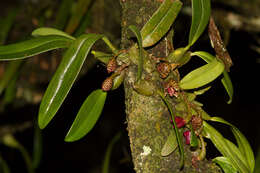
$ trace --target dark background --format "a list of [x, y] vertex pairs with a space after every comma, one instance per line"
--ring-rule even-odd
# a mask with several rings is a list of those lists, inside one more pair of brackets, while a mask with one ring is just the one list
[[[101, 171], [101, 167], [107, 146], [112, 138], [118, 131], [122, 131], [122, 136], [119, 142], [115, 146], [112, 156], [111, 163], [111, 172], [133, 172], [132, 167], [126, 128], [126, 119], [124, 109], [124, 92], [123, 87], [115, 91], [109, 93], [102, 115], [98, 122], [90, 133], [82, 139], [76, 142], [70, 143], [65, 143], [64, 138], [75, 116], [81, 105], [89, 93], [95, 89], [100, 87], [102, 82], [107, 76], [104, 66], [100, 65], [95, 65], [92, 69], [85, 74], [76, 82], [65, 101], [52, 122], [42, 131], [43, 141], [43, 152], [42, 161], [36, 172], [40, 173], [49, 172], [84, 172], [93, 173]], [[234, 64], [231, 69], [230, 76], [232, 80], [234, 88], [234, 96], [233, 101], [229, 106], [226, 102], [228, 97], [220, 81], [221, 80], [214, 81], [211, 89], [202, 96], [197, 99], [204, 104], [204, 108], [211, 116], [220, 116], [227, 120], [239, 128], [247, 138], [256, 154], [259, 147], [259, 124], [258, 117], [260, 113], [259, 88], [259, 82], [260, 56], [256, 51], [252, 49], [252, 45], [258, 46], [256, 39], [260, 36], [257, 32], [251, 33], [246, 31], [230, 29], [230, 39], [227, 48], [230, 54]], [[41, 13], [36, 11], [41, 9], [42, 1], [0, 1], [0, 17], [7, 16], [9, 7], [20, 6], [26, 13], [19, 13], [18, 17], [25, 20], [16, 20], [11, 34], [7, 42], [14, 42], [18, 39], [28, 36], [35, 27], [32, 23], [32, 18], [38, 18]], [[0, 113], [0, 127], [6, 125], [13, 125], [21, 123], [25, 121], [36, 119], [38, 111], [39, 104], [28, 103], [24, 100], [20, 99], [9, 105]], [[19, 152], [16, 150], [5, 146], [0, 143], [0, 152], [10, 167], [13, 173], [20, 172], [26, 172], [24, 162]], [[182, 24], [176, 31], [174, 42], [176, 47], [184, 46], [188, 37], [190, 17], [182, 13], [178, 18], [177, 24]], [[31, 155], [33, 146], [33, 128], [29, 128], [21, 132], [18, 132], [14, 134], [18, 141], [26, 147]], [[209, 40], [206, 32], [191, 50], [202, 50], [214, 53], [214, 50], [210, 47]], [[184, 74], [202, 63], [199, 58], [195, 58], [187, 65], [183, 69]], [[211, 144], [208, 144], [209, 152], [208, 159], [213, 158], [218, 155]], [[217, 126], [226, 137], [233, 138], [227, 127]], [[116, 43], [120, 37], [120, 25], [117, 24], [115, 34], [117, 38]], [[36, 85], [43, 91], [47, 86], [47, 81]], [[232, 8], [217, 3], [216, 7], [232, 10]], [[52, 3], [57, 9], [58, 3]], [[16, 102], [23, 102], [23, 104], [14, 103]], [[114, 5], [119, 7], [119, 3]]]

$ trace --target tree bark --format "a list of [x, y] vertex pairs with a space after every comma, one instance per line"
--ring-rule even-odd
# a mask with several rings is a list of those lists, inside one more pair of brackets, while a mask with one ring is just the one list
[[[125, 99], [127, 119], [128, 126], [127, 128], [130, 141], [130, 146], [132, 154], [132, 159], [134, 164], [134, 168], [137, 173], [158, 173], [181, 172], [185, 172], [190, 173], [195, 172], [212, 173], [221, 171], [213, 164], [206, 160], [197, 162], [197, 169], [192, 164], [192, 152], [190, 151], [188, 146], [185, 146], [185, 161], [184, 168], [180, 170], [180, 159], [178, 150], [166, 157], [161, 157], [161, 150], [169, 134], [170, 130], [173, 130], [170, 121], [170, 117], [167, 108], [158, 95], [150, 96], [145, 96], [138, 93], [133, 89], [133, 82], [135, 79], [137, 69], [136, 66], [131, 64], [128, 68], [127, 75], [124, 83], [125, 91]], [[135, 25], [140, 29], [154, 13], [161, 3], [159, 0], [121, 0], [122, 10], [122, 33], [121, 48], [128, 48], [131, 42], [128, 38], [129, 34], [127, 28], [130, 25]], [[155, 46], [146, 51], [148, 51], [150, 55], [157, 57], [165, 57], [169, 51], [172, 51], [173, 47], [169, 33], [168, 36], [164, 38]], [[153, 78], [160, 77], [156, 76], [149, 76]], [[146, 74], [148, 76], [152, 74]]]

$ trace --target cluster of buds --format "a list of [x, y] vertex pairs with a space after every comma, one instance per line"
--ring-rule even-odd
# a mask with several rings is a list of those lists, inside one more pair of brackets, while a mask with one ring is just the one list
[[174, 97], [172, 96], [178, 97], [179, 95], [179, 93], [180, 89], [178, 84], [175, 80], [171, 79], [167, 81], [164, 85], [164, 88], [167, 95], [168, 93], [170, 97]]
[[203, 124], [203, 119], [199, 116], [197, 116], [193, 115], [191, 119], [191, 122], [193, 130], [196, 131], [200, 129], [201, 129], [201, 128]]
[[157, 66], [157, 70], [159, 73], [161, 78], [163, 79], [167, 78], [171, 71], [173, 71], [180, 65], [176, 63], [160, 62]]
[[109, 77], [104, 80], [102, 84], [102, 90], [106, 92], [112, 89], [115, 89], [120, 86], [120, 85], [123, 81], [123, 79], [125, 75], [124, 71], [128, 64], [124, 64], [120, 66], [118, 66], [115, 58], [111, 58], [108, 63], [107, 66], [107, 72], [109, 73], [113, 72], [113, 74]]
[[168, 76], [171, 71], [171, 65], [169, 63], [165, 62], [162, 62], [157, 65], [157, 70], [159, 73], [161, 78], [164, 79]]

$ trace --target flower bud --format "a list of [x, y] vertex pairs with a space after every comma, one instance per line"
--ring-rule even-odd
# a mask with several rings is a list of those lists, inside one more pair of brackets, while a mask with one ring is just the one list
[[163, 63], [159, 63], [157, 66], [157, 70], [159, 73], [161, 78], [163, 79], [167, 77], [171, 71], [171, 65], [165, 62], [161, 62]]
[[183, 135], [185, 138], [185, 142], [188, 146], [190, 144], [191, 138], [191, 131], [188, 130], [184, 132]]
[[117, 67], [117, 63], [115, 58], [111, 58], [108, 63], [107, 66], [107, 72], [110, 73], [115, 71]]
[[109, 77], [105, 79], [102, 84], [102, 90], [104, 91], [108, 91], [112, 88], [113, 84], [113, 80], [112, 77]]
[[184, 127], [186, 123], [184, 119], [182, 117], [176, 116], [175, 119], [176, 124], [178, 128], [180, 128]]
[[164, 89], [165, 88], [167, 95], [168, 93], [171, 98], [173, 96], [178, 97], [179, 95], [179, 91], [180, 89], [177, 82], [172, 79], [168, 80], [164, 85]]
[[193, 115], [191, 119], [191, 122], [193, 130], [195, 131], [201, 128], [203, 123], [203, 121], [201, 117]]
[[176, 116], [175, 119], [176, 124], [178, 128], [183, 128], [181, 127], [185, 126], [186, 122], [185, 121], [182, 117]]

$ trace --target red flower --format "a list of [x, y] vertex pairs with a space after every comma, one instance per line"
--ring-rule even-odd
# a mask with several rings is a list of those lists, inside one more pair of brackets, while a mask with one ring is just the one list
[[185, 138], [186, 144], [189, 145], [190, 144], [191, 136], [191, 131], [188, 130], [184, 132], [183, 135]]
[[176, 124], [178, 128], [180, 128], [184, 127], [186, 123], [184, 119], [182, 117], [176, 116], [175, 119]]

